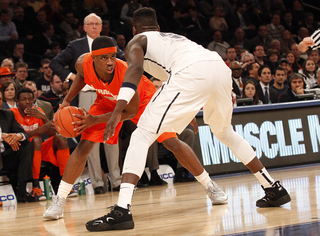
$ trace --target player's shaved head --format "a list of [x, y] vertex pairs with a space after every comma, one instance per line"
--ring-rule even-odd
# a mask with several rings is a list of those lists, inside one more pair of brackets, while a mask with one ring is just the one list
[[140, 33], [146, 31], [159, 31], [159, 25], [158, 25], [156, 13], [154, 9], [148, 7], [144, 7], [136, 10], [133, 14], [133, 25], [136, 31], [136, 33]]
[[105, 36], [100, 36], [96, 38], [93, 41], [92, 46], [92, 50], [96, 50], [104, 48], [113, 47], [117, 46], [116, 45], [114, 41], [111, 37]]

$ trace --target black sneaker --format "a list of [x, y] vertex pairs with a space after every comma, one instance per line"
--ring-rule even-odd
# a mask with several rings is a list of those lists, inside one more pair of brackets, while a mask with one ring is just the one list
[[160, 178], [160, 177], [157, 172], [157, 170], [153, 170], [151, 173], [151, 178], [149, 182], [149, 185], [152, 186], [158, 186], [167, 185], [167, 182], [166, 182]]
[[86, 227], [88, 231], [103, 231], [116, 230], [120, 230], [133, 229], [134, 227], [134, 223], [131, 212], [130, 211], [130, 205], [128, 205], [128, 209], [125, 209], [116, 205], [113, 205], [115, 206], [109, 208], [111, 208], [111, 212], [104, 216], [88, 222], [86, 223]]
[[21, 196], [17, 195], [17, 202], [20, 203], [33, 202], [37, 202], [39, 201], [39, 197], [37, 196], [33, 196], [28, 193], [27, 192], [25, 196]]
[[263, 186], [261, 186], [264, 190], [266, 194], [264, 197], [258, 200], [257, 199], [256, 206], [259, 207], [279, 207], [279, 206], [289, 202], [291, 201], [291, 197], [290, 196], [284, 187], [283, 188], [279, 181], [277, 181], [269, 188], [263, 188]]

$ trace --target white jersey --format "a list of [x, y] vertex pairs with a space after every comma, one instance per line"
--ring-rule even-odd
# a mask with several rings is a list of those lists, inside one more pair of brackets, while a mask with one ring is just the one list
[[164, 33], [156, 31], [147, 31], [149, 32], [144, 32], [138, 35], [145, 35], [147, 38], [147, 47], [146, 52], [144, 58], [144, 70], [155, 77], [163, 81], [166, 81], [170, 75], [170, 74], [178, 72], [183, 69], [194, 63], [201, 61], [212, 60], [222, 60], [218, 53], [206, 49], [192, 41], [183, 36], [171, 33]]

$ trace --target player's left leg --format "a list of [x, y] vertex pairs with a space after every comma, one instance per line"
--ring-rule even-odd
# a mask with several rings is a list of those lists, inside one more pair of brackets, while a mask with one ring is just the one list
[[180, 164], [193, 174], [199, 183], [200, 182], [204, 187], [206, 191], [212, 202], [212, 204], [226, 204], [228, 199], [227, 195], [226, 195], [210, 177], [206, 170], [204, 169], [196, 155], [191, 147], [177, 138], [170, 138], [163, 141], [164, 146], [175, 155]]
[[143, 172], [145, 167], [147, 154], [149, 146], [155, 141], [158, 135], [145, 130], [138, 127], [132, 134], [129, 146], [126, 155], [123, 169], [122, 182], [120, 186], [119, 198], [117, 203], [111, 210], [108, 214], [104, 216], [88, 222], [87, 221], [86, 226], [87, 230], [92, 231], [105, 231], [122, 229], [130, 229], [134, 228], [134, 224], [130, 210], [131, 203], [135, 188]]

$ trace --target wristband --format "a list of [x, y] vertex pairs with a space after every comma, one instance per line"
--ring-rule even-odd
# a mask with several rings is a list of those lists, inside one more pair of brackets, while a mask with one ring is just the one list
[[134, 95], [135, 93], [135, 90], [131, 87], [121, 87], [117, 98], [117, 101], [122, 100], [128, 101], [127, 102], [128, 104]]

